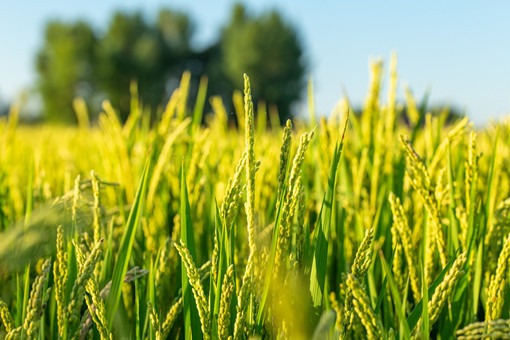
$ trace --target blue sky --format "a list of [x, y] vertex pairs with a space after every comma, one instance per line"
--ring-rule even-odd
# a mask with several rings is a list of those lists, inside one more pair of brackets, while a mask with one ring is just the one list
[[[298, 30], [311, 66], [309, 71], [314, 79], [317, 111], [321, 114], [328, 114], [342, 95], [342, 87], [346, 88], [352, 102], [362, 103], [368, 86], [368, 61], [370, 57], [382, 57], [387, 61], [391, 51], [397, 51], [399, 60], [400, 92], [403, 84], [408, 84], [417, 97], [421, 98], [426, 89], [431, 88], [431, 103], [448, 103], [465, 110], [475, 123], [481, 124], [510, 112], [510, 2], [500, 1], [429, 1], [420, 3], [408, 1], [314, 1], [288, 0], [274, 1], [245, 1], [248, 8], [256, 13], [273, 8], [278, 9]], [[35, 84], [34, 56], [41, 42], [45, 21], [54, 18], [69, 20], [81, 18], [88, 20], [99, 29], [104, 28], [112, 12], [117, 9], [140, 9], [148, 16], [155, 15], [159, 8], [165, 6], [187, 12], [194, 20], [196, 25], [195, 44], [201, 46], [217, 36], [220, 27], [228, 18], [233, 1], [223, 0], [212, 1], [104, 0], [72, 1], [66, 0], [20, 1], [3, 1], [0, 5], [0, 97], [4, 100], [16, 97], [21, 90]]]

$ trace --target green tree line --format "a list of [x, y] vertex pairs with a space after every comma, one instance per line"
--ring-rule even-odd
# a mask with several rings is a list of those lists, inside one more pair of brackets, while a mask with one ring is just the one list
[[297, 30], [275, 10], [263, 13], [257, 16], [248, 14], [243, 5], [235, 4], [232, 9], [230, 19], [221, 27], [218, 39], [202, 49], [194, 48], [191, 43], [196, 26], [188, 15], [168, 9], [161, 9], [154, 20], [149, 20], [140, 12], [116, 12], [112, 16], [105, 30], [98, 30], [85, 21], [66, 22], [60, 21], [49, 21], [45, 27], [43, 43], [37, 54], [36, 65], [38, 76], [37, 87], [43, 102], [43, 116], [46, 120], [71, 123], [76, 121], [72, 106], [73, 99], [78, 96], [84, 98], [93, 113], [98, 110], [103, 99], [109, 99], [120, 114], [122, 119], [126, 119], [129, 108], [130, 82], [137, 80], [138, 92], [144, 104], [154, 115], [164, 106], [172, 90], [176, 87], [183, 72], [187, 70], [191, 72], [193, 85], [197, 84], [202, 75], [209, 78], [208, 95], [221, 95], [228, 104], [234, 89], [242, 88], [242, 74], [246, 72], [251, 76], [255, 99], [277, 108], [281, 122], [292, 116], [292, 104], [299, 98], [304, 86], [304, 77], [307, 67]]

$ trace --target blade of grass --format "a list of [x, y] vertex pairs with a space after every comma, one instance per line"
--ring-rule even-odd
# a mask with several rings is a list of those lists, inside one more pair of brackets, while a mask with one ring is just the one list
[[[377, 301], [374, 309], [375, 313], [379, 313], [383, 301], [386, 295], [387, 279], [387, 277], [385, 276], [379, 292]], [[392, 255], [389, 261], [388, 266], [391, 271], [392, 268], [393, 261], [395, 253], [395, 252], [392, 252]]]
[[[184, 328], [185, 338], [187, 340], [191, 339], [196, 340], [202, 338], [201, 329], [201, 324], [196, 304], [189, 281], [186, 268], [181, 260], [181, 282], [183, 301]], [[186, 174], [183, 161], [181, 168], [181, 207], [180, 211], [181, 221], [181, 240], [188, 249], [193, 259], [197, 259], [195, 241], [191, 217], [191, 213], [186, 182]]]
[[73, 242], [68, 242], [68, 253], [67, 278], [67, 283], [66, 294], [65, 299], [66, 303], [69, 302], [72, 289], [78, 275], [78, 264], [76, 256], [76, 250]]
[[104, 286], [109, 279], [108, 276], [112, 271], [113, 243], [113, 224], [115, 220], [111, 219], [108, 225], [107, 239], [105, 243], [105, 249], [103, 262], [101, 268], [101, 272], [99, 278], [99, 285]]
[[474, 322], [477, 320], [478, 306], [479, 302], [481, 285], [483, 268], [483, 253], [484, 245], [482, 241], [478, 247], [478, 249], [475, 264], [475, 270], [473, 288], [472, 312], [471, 319], [467, 322]]
[[[425, 295], [423, 295], [422, 298], [407, 318], [407, 321], [409, 325], [409, 330], [413, 331], [421, 316], [423, 312], [423, 303]], [[434, 292], [437, 287], [442, 281], [447, 272], [450, 268], [454, 261], [456, 257], [453, 255], [443, 270], [438, 275], [435, 280], [425, 293], [428, 296], [432, 296]], [[426, 285], [423, 285], [423, 280], [421, 285], [426, 287]], [[425, 276], [421, 272], [422, 277]], [[428, 304], [428, 299], [427, 302]]]
[[284, 199], [283, 198], [286, 191], [286, 185], [284, 184], [276, 216], [275, 227], [273, 233], [271, 248], [267, 268], [261, 300], [257, 316], [257, 324], [256, 328], [259, 330], [262, 328], [263, 316], [268, 295], [270, 287], [276, 253], [277, 244], [281, 221], [281, 211], [282, 213]]
[[448, 210], [450, 222], [450, 228], [448, 228], [451, 234], [450, 238], [452, 242], [450, 249], [458, 249], [459, 245], [458, 228], [458, 223], [457, 219], [455, 215], [456, 207], [456, 202], [455, 197], [457, 197], [454, 182], [453, 166], [451, 154], [451, 145], [448, 139], [447, 154], [447, 164], [448, 162], [447, 170], [449, 190], [449, 196], [450, 202]]
[[314, 307], [319, 307], [322, 303], [324, 292], [324, 287], [326, 276], [327, 258], [333, 201], [336, 187], [335, 185], [338, 166], [343, 147], [344, 139], [349, 117], [347, 117], [341, 139], [336, 143], [332, 161], [331, 161], [327, 188], [323, 199], [321, 211], [321, 216], [316, 227], [317, 232], [317, 236], [314, 240], [314, 244], [312, 244], [313, 254], [310, 281], [310, 290]]
[[[402, 302], [402, 306], [401, 307], [404, 315], [404, 317], [406, 312], [407, 306], [407, 298], [409, 290], [410, 276], [408, 275], [406, 282], [406, 284], [403, 296], [404, 298]], [[408, 329], [407, 321], [404, 319], [400, 319], [399, 327], [401, 329], [405, 327]], [[400, 339], [403, 339], [404, 335], [400, 336]]]
[[[406, 320], [405, 315], [405, 305], [402, 304], [402, 300], [399, 293], [396, 282], [395, 282], [391, 272], [390, 268], [387, 263], [381, 250], [380, 249], [379, 255], [382, 266], [385, 276], [389, 285], [392, 298], [394, 300], [395, 310], [399, 318], [400, 322], [401, 331], [404, 330], [403, 335], [405, 339], [409, 339], [411, 334], [408, 323], [403, 320]], [[406, 300], [406, 296], [404, 296], [404, 300]]]
[[108, 329], [111, 330], [113, 326], [113, 320], [119, 304], [121, 295], [121, 289], [130, 259], [137, 228], [142, 214], [144, 205], [150, 166], [151, 156], [149, 155], [144, 168], [141, 178], [127, 222], [120, 244], [119, 250], [113, 272], [111, 290], [106, 305], [106, 309], [108, 325]]
[[33, 208], [33, 189], [34, 167], [34, 157], [32, 156], [30, 164], [27, 191], [27, 199], [25, 215], [25, 226], [29, 225], [30, 218]]
[[[428, 227], [428, 220], [425, 216], [422, 231], [422, 242], [420, 267], [420, 272], [422, 291], [422, 308], [421, 312], [422, 330], [422, 335], [425, 340], [429, 340], [429, 320], [428, 309], [429, 295], [432, 296], [429, 292], [427, 288], [427, 278], [425, 274], [425, 270], [427, 263], [427, 248], [429, 247], [428, 238], [429, 231]], [[433, 258], [428, 260], [433, 261]]]
[[136, 340], [140, 340], [141, 339], [140, 328], [140, 305], [138, 280], [135, 280], [134, 284], [135, 294], [135, 338]]
[[[485, 212], [486, 230], [488, 230], [492, 223], [492, 218], [495, 200], [495, 194], [493, 194], [493, 188], [494, 184], [496, 167], [496, 163], [498, 152], [498, 146], [500, 130], [498, 125], [496, 132], [496, 135], [494, 140], [493, 151], [490, 164], [490, 169], [488, 174], [487, 183], [486, 195], [485, 200]], [[470, 212], [469, 219], [471, 230], [474, 229], [472, 225], [474, 218], [474, 206], [472, 203], [473, 210]], [[473, 184], [473, 190], [475, 189]], [[471, 197], [475, 197], [472, 194]]]
[[30, 265], [28, 264], [25, 271], [23, 278], [23, 302], [21, 312], [21, 316], [20, 325], [24, 322], [26, 315], [30, 289]]
[[[156, 295], [155, 280], [155, 276], [157, 265], [157, 260], [155, 261], [151, 256], [151, 263], [149, 268], [151, 268], [147, 280], [148, 295], [149, 299], [148, 299], [153, 307], [156, 311], [156, 313], [159, 309], [157, 302]], [[151, 327], [149, 328], [151, 329], [150, 334], [152, 339], [155, 338], [155, 332], [156, 330]], [[144, 308], [147, 315], [149, 311], [148, 312], [147, 304], [143, 304], [145, 305]], [[157, 257], [156, 255], [156, 259], [159, 259], [159, 253]]]
[[222, 292], [221, 290], [224, 277], [227, 267], [227, 250], [228, 244], [227, 231], [225, 225], [221, 220], [216, 200], [215, 203], [216, 210], [215, 227], [216, 236], [218, 241], [218, 270], [217, 281], [213, 283], [213, 278], [211, 274], [210, 296], [212, 315], [212, 338], [213, 340], [218, 338], [218, 329], [217, 320], [219, 313], [221, 296]]
[[429, 340], [429, 317], [428, 310], [429, 292], [427, 288], [425, 273], [424, 266], [424, 262], [420, 262], [420, 266], [422, 282], [422, 309], [421, 313], [422, 327], [421, 332], [422, 330], [422, 336], [424, 340]]
[[197, 97], [194, 110], [192, 126], [193, 126], [193, 132], [194, 134], [199, 127], [202, 122], [203, 112], [205, 102], [207, 94], [208, 80], [207, 76], [201, 76], [200, 82], [198, 90]]

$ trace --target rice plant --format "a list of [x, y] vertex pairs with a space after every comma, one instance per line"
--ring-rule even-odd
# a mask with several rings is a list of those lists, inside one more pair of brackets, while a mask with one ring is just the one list
[[450, 120], [447, 111], [432, 114], [406, 89], [404, 103], [397, 103], [397, 68], [395, 56], [390, 62], [387, 101], [382, 94], [383, 62], [371, 63], [369, 90], [362, 111], [356, 114], [344, 98], [330, 115], [316, 122], [310, 86], [310, 116], [286, 122], [282, 128], [274, 112], [265, 113], [263, 104], [253, 103], [249, 78], [245, 75], [244, 92], [234, 94], [235, 123], [228, 115], [221, 98], [211, 97], [212, 113], [203, 112], [208, 80], [201, 80], [197, 103], [189, 103], [190, 76], [188, 72], [155, 121], [144, 115], [143, 103], [133, 90], [131, 114], [123, 124], [113, 106], [106, 100], [96, 124], [90, 121], [84, 101], [77, 98], [74, 104], [80, 127], [19, 126], [16, 106], [0, 123], [0, 337], [10, 339], [392, 339], [467, 339], [510, 338], [510, 197], [510, 122], [507, 118], [477, 130], [465, 119]]

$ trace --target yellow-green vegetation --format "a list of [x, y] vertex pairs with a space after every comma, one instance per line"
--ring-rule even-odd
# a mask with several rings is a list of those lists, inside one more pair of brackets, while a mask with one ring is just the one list
[[189, 74], [184, 74], [182, 82], [156, 121], [150, 119], [134, 90], [128, 120], [122, 124], [113, 106], [105, 101], [97, 123], [91, 122], [83, 100], [74, 101], [79, 127], [17, 125], [17, 107], [0, 124], [0, 336], [12, 339], [236, 339], [407, 339], [455, 339], [510, 338], [510, 288], [509, 283], [510, 239], [510, 120], [476, 129], [465, 119], [450, 120], [447, 112], [429, 114], [406, 89], [404, 106], [396, 102], [397, 76], [395, 58], [390, 63], [387, 101], [382, 98], [383, 63], [372, 62], [369, 92], [361, 113], [354, 113], [344, 98], [329, 117], [316, 122], [310, 85], [310, 121], [297, 119], [281, 126], [277, 116], [252, 103], [249, 77], [244, 78], [244, 93], [234, 93], [232, 118], [219, 98], [210, 98], [213, 113], [203, 115], [207, 81], [202, 81], [195, 104], [189, 104]]

